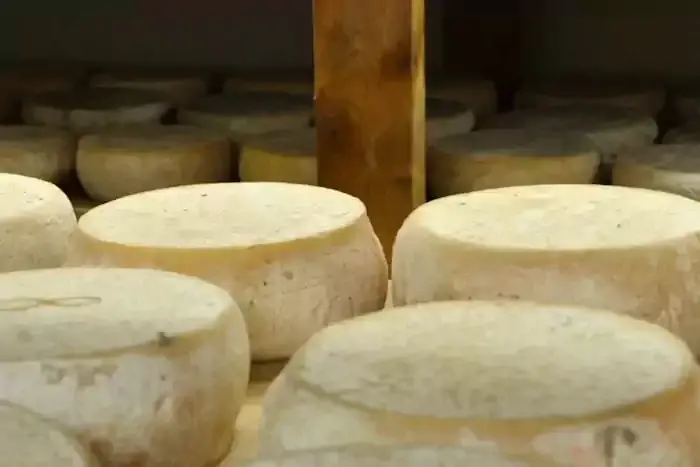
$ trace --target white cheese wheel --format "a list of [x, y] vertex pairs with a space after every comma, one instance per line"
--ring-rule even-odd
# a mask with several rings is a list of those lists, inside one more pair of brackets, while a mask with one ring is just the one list
[[537, 185], [486, 190], [439, 199], [421, 206], [410, 215], [398, 233], [394, 246], [392, 270], [393, 301], [395, 306], [443, 300], [509, 297], [546, 303], [576, 304], [607, 309], [659, 324], [684, 338], [696, 354], [700, 356], [700, 316], [696, 311], [700, 303], [700, 204], [681, 196], [635, 188], [593, 185]]
[[132, 194], [166, 187], [204, 183], [229, 181], [232, 170], [231, 144], [226, 134], [192, 126], [175, 125], [159, 126], [154, 125], [136, 127], [109, 129], [82, 137], [78, 146], [76, 170], [81, 184], [91, 198], [98, 201], [108, 201]]
[[157, 124], [168, 108], [165, 98], [157, 93], [130, 89], [95, 89], [83, 91], [77, 94], [57, 92], [50, 92], [34, 95], [23, 103], [22, 114], [25, 122], [31, 124], [65, 128], [81, 133], [98, 130], [106, 127], [139, 124]]
[[229, 291], [244, 312], [250, 337], [253, 358], [257, 361], [287, 358], [314, 333], [329, 323], [380, 309], [384, 306], [387, 283], [387, 264], [380, 245], [360, 200], [346, 194], [324, 188], [282, 183], [230, 183], [187, 186], [153, 191], [119, 199], [92, 209], [80, 219], [69, 264], [95, 266], [145, 267], [169, 270], [205, 279]]
[[0, 272], [5, 272], [18, 270], [60, 267], [67, 260], [69, 240], [76, 227], [76, 217], [68, 197], [57, 186], [39, 179], [14, 174], [0, 173], [0, 199], [6, 201], [0, 203]]
[[81, 445], [72, 433], [55, 423], [19, 406], [5, 402], [0, 402], [0, 448], [3, 454], [1, 465], [11, 467], [99, 467], [97, 460], [85, 447]]
[[535, 130], [482, 129], [471, 133], [452, 136], [433, 142], [426, 161], [428, 190], [432, 196], [438, 197], [484, 189], [519, 185], [592, 183], [597, 172], [600, 158], [591, 140], [587, 137], [578, 133], [556, 132], [546, 132]]
[[70, 174], [74, 166], [76, 151], [76, 145], [75, 138], [68, 132], [58, 129], [20, 125], [0, 126], [0, 173], [12, 173], [37, 178], [54, 183], [64, 181]]
[[312, 128], [302, 128], [304, 129], [276, 132], [252, 138], [242, 145], [239, 158], [239, 173], [241, 181], [248, 182], [282, 182], [313, 185], [318, 185], [318, 178], [316, 148], [316, 131]]
[[472, 110], [478, 122], [495, 114], [498, 109], [498, 96], [496, 86], [492, 81], [486, 80], [466, 80], [466, 81], [446, 83], [439, 83], [434, 86], [428, 85], [427, 93], [429, 97], [447, 99], [457, 101], [462, 103]]
[[0, 399], [20, 404], [70, 427], [105, 466], [164, 466], [201, 467], [217, 461], [227, 454], [233, 440], [235, 418], [245, 398], [250, 366], [248, 342], [243, 317], [233, 300], [225, 291], [198, 279], [162, 271], [130, 269], [97, 269], [63, 268], [0, 274], [0, 309], [4, 316], [0, 323]]
[[298, 450], [363, 443], [384, 444], [439, 444], [489, 447], [498, 452], [516, 452], [570, 465], [596, 465], [605, 459], [604, 445], [615, 443], [614, 459], [622, 465], [647, 466], [668, 465], [693, 466], [699, 427], [698, 388], [700, 373], [688, 348], [679, 339], [659, 327], [621, 315], [593, 309], [517, 301], [471, 302], [441, 302], [387, 310], [333, 325], [318, 333], [298, 352], [264, 395], [260, 450], [270, 456]]
[[91, 86], [95, 88], [117, 88], [146, 90], [160, 93], [166, 96], [168, 101], [176, 105], [185, 104], [206, 94], [208, 89], [208, 77], [194, 73], [158, 71], [145, 71], [135, 72], [111, 72], [99, 74], [91, 78]]
[[230, 77], [225, 80], [223, 88], [223, 93], [237, 93], [241, 91], [263, 91], [282, 92], [294, 94], [309, 95], [314, 95], [314, 85], [313, 76], [309, 77], [293, 77], [277, 79], [259, 78], [258, 79], [241, 77]]
[[463, 104], [459, 102], [445, 99], [427, 98], [425, 106], [426, 118], [426, 138], [429, 142], [452, 135], [470, 132], [475, 127], [475, 118], [474, 113]]
[[691, 121], [679, 127], [673, 128], [664, 135], [663, 139], [663, 143], [669, 144], [684, 143], [700, 143], [700, 121]]

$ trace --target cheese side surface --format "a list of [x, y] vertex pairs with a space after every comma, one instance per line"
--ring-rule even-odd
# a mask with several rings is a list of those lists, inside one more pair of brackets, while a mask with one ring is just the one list
[[76, 149], [75, 138], [68, 132], [58, 129], [17, 125], [0, 126], [0, 173], [11, 173], [36, 178], [55, 183], [65, 180], [70, 174], [74, 166]]
[[314, 333], [330, 323], [381, 309], [384, 305], [387, 285], [387, 264], [381, 247], [366, 214], [365, 206], [358, 199], [336, 191], [312, 186], [281, 183], [240, 183], [195, 185], [153, 191], [123, 198], [94, 208], [80, 218], [68, 265], [138, 267], [168, 270], [202, 278], [229, 291], [243, 311], [248, 327], [253, 359], [259, 361], [288, 358]]
[[434, 141], [428, 151], [426, 175], [430, 196], [439, 197], [485, 189], [519, 185], [591, 183], [597, 173], [600, 157], [590, 139], [584, 135], [573, 133], [546, 132], [535, 130], [484, 129], [470, 133], [453, 136]]
[[229, 181], [232, 170], [231, 142], [224, 133], [192, 126], [176, 125], [154, 125], [137, 127], [109, 129], [84, 136], [79, 141], [76, 167], [79, 180], [90, 197], [98, 201], [106, 201], [141, 192], [174, 186]]
[[427, 98], [425, 103], [426, 121], [426, 138], [429, 142], [456, 134], [468, 133], [475, 127], [475, 117], [473, 112], [465, 105], [460, 102], [452, 100], [432, 98]]
[[176, 105], [182, 105], [207, 94], [209, 77], [199, 75], [195, 73], [169, 72], [165, 71], [159, 72], [134, 72], [107, 72], [92, 77], [90, 84], [93, 88], [119, 88], [144, 90], [161, 93], [166, 96], [169, 102]]
[[440, 302], [386, 310], [331, 326], [313, 336], [296, 355], [264, 395], [260, 450], [270, 456], [291, 451], [362, 443], [408, 445], [436, 444], [486, 448], [505, 454], [519, 453], [569, 465], [602, 465], [611, 457], [617, 465], [653, 466], [664, 465], [692, 466], [696, 462], [699, 374], [692, 355], [682, 341], [658, 326], [602, 310], [512, 301]]
[[198, 279], [162, 271], [131, 269], [96, 269], [63, 268], [0, 274], [0, 303], [2, 339], [0, 346], [0, 398], [23, 406], [68, 426], [104, 465], [118, 467], [139, 466], [204, 466], [223, 458], [231, 446], [236, 416], [244, 400], [250, 369], [249, 350], [245, 326], [240, 310], [225, 291]]
[[0, 173], [0, 199], [11, 201], [0, 202], [0, 272], [57, 267], [61, 267], [68, 257], [69, 240], [76, 227], [76, 217], [68, 197], [57, 186], [39, 179], [12, 174]]
[[498, 110], [498, 95], [496, 87], [492, 81], [475, 79], [460, 82], [444, 83], [439, 83], [433, 86], [429, 84], [427, 91], [428, 96], [438, 98], [452, 100], [465, 104], [474, 114], [478, 122], [495, 114]]
[[281, 131], [255, 137], [242, 144], [239, 157], [239, 172], [241, 181], [248, 182], [282, 182], [313, 185], [318, 185], [318, 179], [316, 149], [316, 131], [312, 128], [304, 128], [297, 130]]

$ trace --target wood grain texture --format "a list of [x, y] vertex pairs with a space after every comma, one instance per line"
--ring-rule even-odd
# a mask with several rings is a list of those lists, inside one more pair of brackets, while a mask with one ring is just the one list
[[354, 195], [365, 203], [376, 231], [389, 258], [396, 233], [408, 214], [425, 200], [425, 89], [424, 66], [424, 0], [314, 0], [314, 43], [316, 110], [318, 143], [319, 184]]

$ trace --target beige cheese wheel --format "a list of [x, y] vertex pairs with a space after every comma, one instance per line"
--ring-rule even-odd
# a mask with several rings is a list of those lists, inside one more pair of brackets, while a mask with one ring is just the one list
[[663, 143], [668, 144], [695, 143], [700, 143], [700, 121], [692, 121], [680, 126], [672, 129], [665, 134], [663, 138]]
[[316, 130], [312, 128], [276, 132], [252, 138], [242, 145], [239, 158], [239, 173], [241, 181], [248, 182], [282, 182], [313, 185], [318, 185], [318, 178], [316, 148]]
[[76, 438], [69, 430], [22, 407], [6, 402], [0, 402], [0, 448], [3, 454], [1, 464], [10, 467], [99, 467], [97, 460]]
[[0, 126], [0, 173], [12, 173], [37, 178], [54, 183], [66, 180], [74, 166], [76, 150], [76, 142], [74, 136], [68, 132], [60, 129], [19, 125]]
[[320, 187], [280, 183], [231, 183], [196, 185], [152, 191], [119, 199], [93, 209], [81, 217], [68, 265], [143, 267], [169, 270], [205, 279], [229, 291], [243, 311], [248, 327], [253, 359], [259, 361], [288, 358], [314, 333], [329, 323], [381, 309], [384, 305], [387, 285], [387, 265], [383, 252], [361, 201], [349, 195]]
[[19, 270], [61, 267], [67, 259], [69, 240], [76, 227], [76, 217], [68, 197], [57, 186], [39, 179], [14, 174], [0, 173], [0, 199], [4, 200], [0, 205], [0, 273]]
[[231, 142], [224, 133], [191, 126], [177, 125], [149, 126], [109, 129], [82, 137], [79, 142], [76, 167], [79, 180], [89, 196], [96, 201], [109, 201], [125, 196], [151, 190], [175, 186], [229, 181], [232, 171]]
[[69, 129], [78, 133], [94, 131], [107, 127], [140, 124], [157, 124], [168, 109], [165, 98], [157, 93], [131, 89], [92, 89], [75, 94], [59, 92], [49, 92], [36, 95], [24, 101], [22, 113], [25, 123]]
[[497, 113], [498, 109], [498, 95], [496, 87], [492, 81], [475, 79], [446, 83], [439, 83], [433, 86], [428, 83], [427, 93], [429, 97], [452, 100], [463, 103], [472, 110], [478, 122]]
[[487, 447], [504, 454], [515, 452], [569, 465], [597, 465], [605, 460], [604, 445], [616, 444], [614, 456], [619, 465], [650, 466], [664, 465], [691, 466], [697, 462], [699, 371], [688, 348], [676, 337], [657, 326], [614, 313], [573, 306], [546, 305], [522, 301], [473, 301], [432, 303], [387, 310], [333, 325], [316, 334], [294, 357], [270, 387], [263, 401], [260, 450], [270, 456], [298, 450], [362, 443], [385, 444], [437, 444]]
[[546, 132], [535, 130], [484, 129], [470, 133], [451, 136], [432, 143], [427, 160], [427, 184], [431, 196], [439, 197], [485, 189], [519, 185], [592, 183], [596, 175], [600, 158], [591, 140], [584, 135], [572, 133]]
[[429, 143], [438, 139], [457, 134], [470, 132], [475, 127], [475, 116], [473, 112], [462, 103], [457, 101], [444, 99], [430, 98], [426, 99], [425, 109], [426, 115], [426, 138]]
[[71, 428], [105, 466], [128, 467], [135, 465], [146, 467], [164, 466], [201, 467], [217, 461], [227, 454], [233, 440], [235, 419], [244, 401], [250, 371], [249, 348], [242, 314], [230, 296], [223, 290], [201, 280], [172, 273], [143, 269], [115, 269], [63, 268], [0, 274], [0, 332], [0, 398], [22, 405]]
[[398, 232], [393, 251], [392, 275], [393, 301], [396, 306], [442, 300], [510, 297], [546, 303], [573, 304], [608, 309], [658, 324], [683, 337], [696, 354], [700, 356], [700, 316], [696, 311], [700, 305], [700, 204], [677, 195], [629, 187], [590, 185], [535, 185], [487, 190], [443, 198], [423, 205], [412, 213]]
[[176, 105], [185, 104], [206, 94], [209, 86], [208, 77], [203, 75], [194, 73], [159, 71], [146, 71], [120, 72], [116, 71], [99, 74], [91, 78], [91, 86], [95, 88], [117, 88], [147, 90], [165, 95], [170, 102]]

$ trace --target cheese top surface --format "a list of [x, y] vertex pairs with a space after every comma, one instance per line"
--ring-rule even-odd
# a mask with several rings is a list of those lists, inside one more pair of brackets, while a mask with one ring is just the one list
[[0, 222], [5, 219], [13, 218], [21, 216], [31, 216], [34, 211], [57, 198], [64, 198], [68, 202], [66, 195], [54, 184], [36, 178], [6, 173], [0, 173], [0, 199], [7, 200], [11, 199], [13, 202], [0, 202]]
[[174, 148], [179, 148], [183, 146], [196, 146], [218, 141], [226, 140], [226, 136], [222, 133], [216, 131], [193, 126], [181, 125], [136, 125], [132, 126], [106, 129], [99, 132], [83, 136], [80, 140], [81, 149], [122, 150], [139, 150], [143, 151]]
[[473, 419], [524, 420], [554, 417], [571, 417], [601, 413], [644, 401], [683, 386], [692, 374], [694, 363], [693, 355], [678, 338], [654, 325], [613, 313], [583, 308], [537, 304], [523, 301], [467, 302], [441, 302], [390, 309], [333, 325], [314, 335], [304, 348], [293, 357], [284, 373], [313, 393], [359, 409], [447, 419]]
[[357, 198], [334, 190], [313, 186], [282, 183], [229, 183], [194, 185], [163, 189], [129, 196], [98, 206], [81, 217], [79, 227], [84, 233], [105, 242], [132, 246], [164, 248], [238, 248], [245, 249], [257, 246], [292, 242], [300, 239], [320, 238], [353, 225], [366, 214], [364, 204]]
[[628, 164], [645, 166], [662, 171], [691, 173], [696, 172], [700, 172], [700, 144], [665, 144], [646, 147], [620, 155], [620, 162]]
[[164, 271], [144, 269], [59, 268], [6, 273], [0, 276], [0, 310], [2, 314], [0, 348], [0, 359], [5, 361], [88, 356], [147, 346], [165, 347], [179, 339], [190, 337], [215, 328], [222, 318], [236, 306], [227, 292], [202, 280]]
[[259, 117], [278, 114], [303, 112], [308, 111], [310, 117], [313, 110], [312, 96], [292, 94], [281, 92], [247, 91], [243, 92], [229, 92], [223, 95], [210, 96], [197, 100], [184, 110], [224, 116], [242, 116]]
[[492, 189], [451, 196], [435, 200], [421, 206], [410, 215], [405, 225], [418, 225], [446, 241], [491, 248], [554, 251], [617, 249], [651, 244], [700, 234], [700, 203], [677, 195], [635, 188], [595, 185], [533, 185]]
[[30, 147], [34, 145], [39, 145], [45, 142], [62, 141], [71, 138], [71, 134], [64, 130], [47, 127], [23, 125], [0, 125], [0, 150], [8, 148]]
[[297, 130], [288, 130], [270, 133], [251, 138], [245, 146], [281, 156], [287, 156], [291, 157], [300, 156], [315, 156], [317, 147], [316, 130], [312, 128], [305, 128]]
[[122, 108], [128, 108], [163, 103], [162, 99], [159, 94], [143, 90], [110, 88], [101, 88], [97, 89], [85, 90], [78, 93], [56, 92], [48, 92], [35, 95], [30, 99], [30, 103], [65, 111], [73, 111], [77, 110], [88, 111], [114, 110]]

